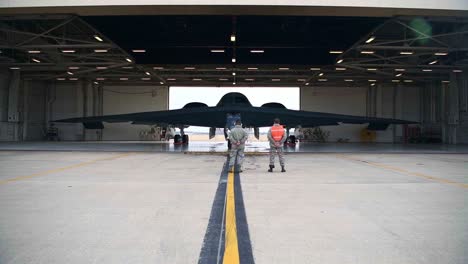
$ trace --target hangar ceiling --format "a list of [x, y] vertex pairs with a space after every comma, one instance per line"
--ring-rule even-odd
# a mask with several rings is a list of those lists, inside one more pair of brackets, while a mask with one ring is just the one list
[[138, 83], [169, 85], [206, 86], [234, 85], [247, 86], [368, 85], [379, 83], [407, 83], [431, 81], [448, 81], [450, 73], [457, 74], [468, 66], [468, 20], [464, 18], [446, 18], [440, 17], [426, 18], [404, 17], [391, 18], [276, 16], [123, 16], [89, 17], [83, 18], [71, 15], [36, 15], [32, 16], [0, 16], [0, 64], [14, 71], [19, 71], [27, 79], [69, 82], [80, 80], [87, 80], [97, 83], [121, 84]]

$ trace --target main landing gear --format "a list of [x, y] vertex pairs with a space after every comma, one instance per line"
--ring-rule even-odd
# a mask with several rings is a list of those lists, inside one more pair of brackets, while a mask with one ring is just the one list
[[184, 133], [184, 128], [182, 127], [180, 127], [180, 135], [175, 135], [174, 138], [174, 144], [177, 145], [184, 145], [189, 143], [189, 136]]

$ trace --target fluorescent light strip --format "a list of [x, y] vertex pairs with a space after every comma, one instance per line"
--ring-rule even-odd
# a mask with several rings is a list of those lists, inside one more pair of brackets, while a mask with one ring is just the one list
[[305, 79], [297, 79], [297, 81], [301, 82], [305, 82], [307, 80]]
[[401, 77], [402, 75], [402, 73], [400, 73], [394, 76], [398, 77]]
[[95, 49], [94, 52], [99, 53], [106, 53], [109, 51], [106, 49]]
[[102, 42], [103, 42], [103, 39], [97, 35], [94, 35], [94, 38], [99, 41]]
[[101, 81], [103, 81], [107, 79], [105, 78], [98, 77], [97, 79], [96, 77], [96, 80]]
[[96, 68], [96, 69], [101, 70], [109, 69], [105, 66], [99, 66], [97, 67]]
[[324, 74], [325, 73], [321, 73], [317, 76], [323, 76]]
[[250, 67], [246, 69], [250, 70], [258, 70], [258, 68], [254, 67]]
[[222, 67], [217, 67], [216, 70], [225, 70], [228, 68]]
[[408, 83], [412, 83], [414, 81], [412, 80], [404, 80], [404, 82]]
[[68, 69], [73, 70], [81, 69], [79, 68], [81, 67], [71, 66], [69, 67], [68, 68]]
[[311, 71], [319, 71], [322, 69], [320, 68], [310, 68]]
[[373, 42], [371, 41], [375, 40], [376, 37], [374, 36], [372, 36], [367, 40], [364, 42], [367, 43], [367, 44]]
[[201, 81], [203, 79], [199, 78], [195, 78], [191, 80], [195, 81]]
[[129, 79], [125, 77], [123, 78], [119, 78], [119, 80], [127, 80]]
[[276, 82], [281, 81], [281, 79], [272, 79], [272, 81]]
[[457, 69], [452, 71], [455, 73], [460, 73], [464, 71]]
[[151, 80], [151, 78], [146, 77], [142, 77], [141, 80], [146, 80], [144, 81]]
[[229, 80], [225, 78], [221, 78], [218, 80], [223, 81], [227, 81]]
[[399, 80], [394, 80], [396, 79], [393, 80], [391, 81], [397, 83], [401, 81]]
[[446, 52], [437, 52], [435, 53], [434, 54], [434, 55], [439, 56], [446, 56], [449, 54]]
[[432, 69], [424, 69], [421, 71], [426, 72], [432, 72]]
[[33, 58], [32, 59], [33, 61], [37, 63], [40, 63], [41, 61], [37, 59]]
[[431, 65], [435, 64], [439, 61], [437, 60], [435, 60], [429, 63], [427, 64]]
[[126, 69], [133, 69], [133, 67], [131, 66], [124, 66], [121, 68]]
[[345, 68], [335, 68], [335, 70], [340, 71], [344, 71], [347, 69]]
[[373, 54], [376, 52], [372, 51], [361, 51], [361, 54]]
[[188, 70], [193, 70], [197, 68], [193, 67], [186, 67], [183, 69]]
[[223, 53], [226, 51], [224, 50], [218, 50], [214, 49], [210, 51], [213, 53]]
[[402, 55], [410, 55], [414, 54], [414, 52], [408, 51], [403, 51], [399, 53]]
[[137, 53], [144, 53], [147, 51], [144, 49], [135, 49], [133, 50], [132, 51], [132, 52]]
[[42, 52], [39, 50], [29, 50], [28, 53], [33, 54], [38, 54]]
[[281, 67], [277, 69], [281, 70], [288, 70], [291, 68], [283, 67]]
[[245, 79], [245, 81], [254, 81], [256, 79]]
[[375, 68], [367, 68], [367, 71], [377, 71], [377, 69]]
[[449, 83], [451, 82], [447, 80], [443, 80], [445, 81], [442, 81], [442, 83]]
[[74, 81], [78, 80], [78, 78], [69, 78], [69, 80]]
[[74, 53], [77, 51], [73, 50], [62, 50], [62, 53]]
[[151, 73], [149, 72], [145, 72], [146, 75], [151, 75]]
[[372, 79], [367, 80], [370, 82], [376, 82], [378, 80]]
[[65, 80], [65, 78], [57, 78], [57, 80], [61, 81]]
[[160, 70], [164, 69], [164, 67], [156, 66], [158, 67], [154, 67], [152, 68], [156, 70]]
[[264, 53], [264, 50], [252, 50], [249, 52], [254, 53]]
[[331, 54], [342, 54], [343, 52], [344, 51], [332, 50], [328, 52]]
[[21, 68], [19, 67], [10, 67], [11, 70], [18, 70]]
[[406, 71], [405, 70], [405, 69], [398, 68], [396, 69], [395, 70], [395, 71], [402, 72]]
[[67, 71], [67, 74], [72, 75], [73, 75], [73, 73], [69, 71]]
[[318, 81], [323, 82], [329, 81], [326, 79], [318, 79]]
[[346, 79], [343, 81], [348, 82], [353, 82], [355, 80], [351, 79]]
[[131, 63], [133, 61], [129, 58], [126, 58], [126, 61]]
[[339, 64], [343, 62], [345, 60], [341, 59], [336, 62]]
[[175, 81], [177, 79], [173, 78], [168, 78], [167, 81]]

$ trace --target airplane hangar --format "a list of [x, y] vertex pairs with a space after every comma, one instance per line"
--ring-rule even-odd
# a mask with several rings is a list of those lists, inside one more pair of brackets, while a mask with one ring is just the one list
[[[468, 211], [468, 5], [464, 0], [438, 1], [370, 1], [364, 5], [359, 1], [336, 1], [331, 5], [318, 1], [251, 1], [97, 1], [42, 1], [6, 1], [0, 4], [0, 263], [356, 263], [467, 263]], [[396, 124], [374, 131], [369, 123], [340, 123], [335, 126], [321, 126], [319, 132], [327, 135], [320, 142], [304, 140], [286, 148], [286, 173], [267, 173], [269, 143], [248, 142], [243, 172], [230, 171], [226, 158], [227, 144], [208, 140], [180, 146], [147, 136], [147, 124], [104, 122], [104, 128], [54, 121], [63, 119], [169, 110], [171, 93], [182, 86], [193, 90], [230, 88], [257, 89], [270, 95], [281, 88], [298, 89], [298, 110], [407, 121], [412, 124]], [[47, 137], [52, 125], [57, 138]]]

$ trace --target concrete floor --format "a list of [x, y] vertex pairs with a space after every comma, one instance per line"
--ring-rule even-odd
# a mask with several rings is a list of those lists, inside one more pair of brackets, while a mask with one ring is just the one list
[[[261, 155], [246, 157], [245, 170], [240, 177], [250, 236], [255, 263], [360, 263], [426, 263], [467, 264], [468, 258], [468, 154], [309, 154], [287, 154], [287, 173], [267, 173], [268, 156]], [[197, 263], [225, 157], [220, 155], [188, 155], [172, 153], [0, 151], [0, 263]]]

